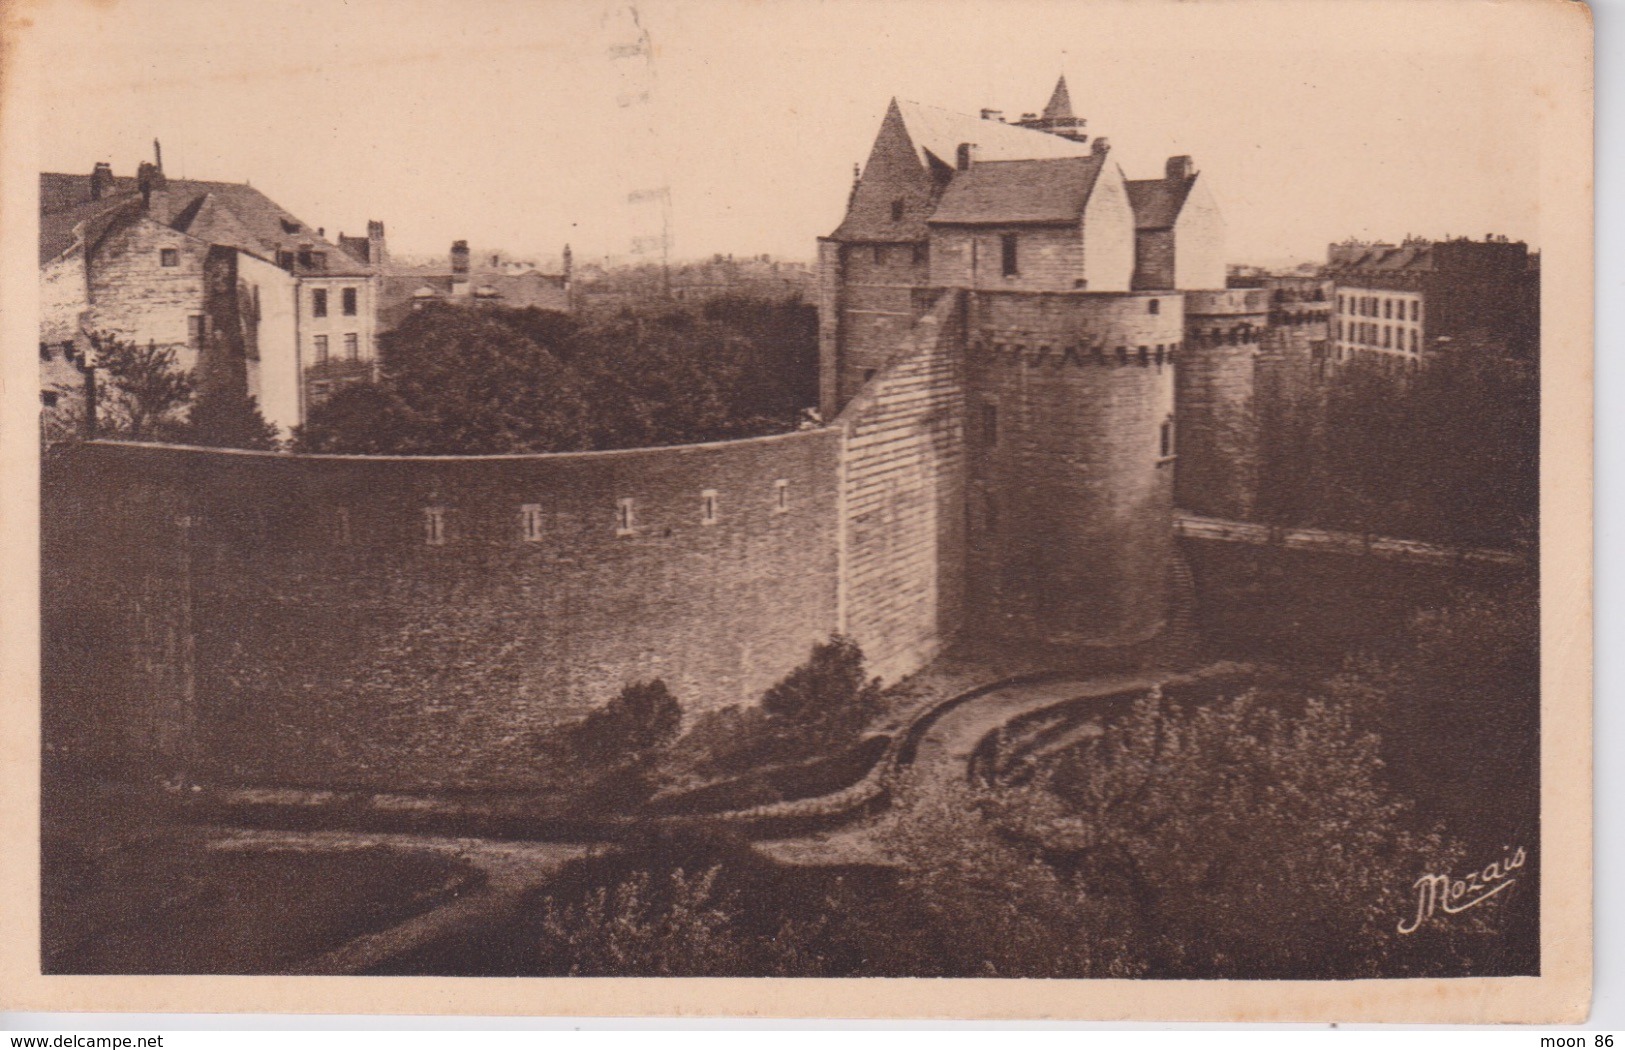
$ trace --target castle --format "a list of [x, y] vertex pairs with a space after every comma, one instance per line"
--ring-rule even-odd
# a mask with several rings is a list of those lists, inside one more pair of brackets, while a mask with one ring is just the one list
[[[937, 572], [964, 580], [940, 614], [944, 634], [970, 624], [981, 634], [1064, 645], [1125, 645], [1155, 636], [1166, 620], [1175, 486], [1198, 498], [1241, 490], [1230, 451], [1199, 450], [1216, 436], [1226, 378], [1240, 385], [1232, 400], [1249, 398], [1252, 363], [1269, 311], [1265, 292], [1225, 290], [1224, 228], [1208, 184], [1188, 156], [1170, 157], [1161, 178], [1129, 180], [1112, 158], [1108, 140], [1087, 135], [1062, 78], [1044, 110], [1009, 125], [992, 109], [977, 118], [893, 100], [838, 228], [820, 243], [821, 409], [830, 419], [873, 400], [915, 404], [890, 439], [891, 456], [857, 460], [848, 470], [896, 486], [895, 471], [931, 470], [941, 518]], [[932, 454], [923, 461], [903, 433], [912, 428], [933, 431]], [[935, 330], [940, 364], [921, 370], [919, 357]]]
[[1169, 158], [1161, 178], [1130, 181], [1072, 110], [1063, 80], [1043, 112], [1010, 123], [893, 101], [837, 230], [819, 242], [822, 425], [788, 435], [670, 448], [526, 456], [402, 457], [287, 455], [94, 442], [60, 447], [43, 464], [46, 739], [215, 782], [420, 790], [525, 784], [531, 734], [607, 701], [625, 682], [662, 677], [689, 711], [753, 701], [833, 632], [852, 636], [887, 682], [917, 671], [959, 637], [1087, 651], [1132, 652], [1165, 633], [1181, 572], [1173, 509], [1245, 517], [1254, 491], [1253, 388], [1304, 379], [1326, 312], [1273, 313], [1268, 289], [1224, 289], [1223, 226], [1206, 181], [1188, 157]]

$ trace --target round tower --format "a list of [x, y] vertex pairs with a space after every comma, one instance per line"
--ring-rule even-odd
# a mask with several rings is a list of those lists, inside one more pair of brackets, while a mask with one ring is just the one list
[[1216, 517], [1248, 519], [1255, 515], [1258, 493], [1259, 443], [1255, 404], [1255, 360], [1268, 327], [1270, 293], [1263, 288], [1185, 292], [1185, 351], [1177, 368], [1176, 403], [1180, 434], [1180, 454], [1175, 476], [1175, 504], [1182, 510]]
[[1184, 322], [1181, 293], [994, 293], [972, 293], [967, 313], [969, 397], [967, 446], [969, 471], [967, 577], [971, 607], [985, 631], [998, 637], [1067, 646], [1117, 646], [1145, 641], [1162, 630], [1167, 617], [1169, 572], [1173, 556], [1174, 365], [1183, 352]]

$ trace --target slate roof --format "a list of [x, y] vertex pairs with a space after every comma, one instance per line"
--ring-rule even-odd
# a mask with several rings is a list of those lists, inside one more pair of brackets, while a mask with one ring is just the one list
[[1086, 155], [1035, 160], [990, 161], [974, 163], [968, 171], [957, 172], [928, 221], [932, 224], [958, 224], [1073, 223], [1079, 221], [1107, 157], [1105, 152]]
[[[170, 226], [201, 240], [234, 247], [273, 261], [278, 251], [297, 252], [305, 247], [325, 253], [326, 269], [300, 269], [302, 274], [365, 275], [370, 271], [252, 186], [245, 184], [192, 180], [169, 179], [167, 186], [173, 217]], [[109, 194], [98, 201], [90, 200], [90, 175], [41, 173], [41, 262], [50, 261], [72, 244], [72, 228], [78, 222], [115, 204], [140, 199], [135, 177], [115, 177]]]
[[1434, 270], [1432, 244], [1420, 244], [1399, 247], [1389, 246], [1372, 246], [1348, 261], [1328, 264], [1327, 272], [1370, 271], [1394, 272], [1412, 270]]
[[898, 100], [896, 104], [913, 143], [922, 151], [922, 162], [928, 163], [930, 156], [951, 168], [956, 164], [958, 144], [969, 142], [977, 145], [976, 158], [980, 161], [1036, 159], [1067, 157], [1087, 157], [1091, 153], [1088, 145], [1048, 133], [913, 102]]
[[1173, 229], [1197, 176], [1193, 175], [1183, 178], [1169, 179], [1129, 180], [1126, 184], [1138, 231]]
[[130, 194], [89, 201], [41, 216], [39, 239], [39, 263], [43, 266], [63, 254], [76, 243], [75, 229], [83, 222], [85, 240], [94, 243], [113, 222], [139, 213], [141, 205], [139, 195]]

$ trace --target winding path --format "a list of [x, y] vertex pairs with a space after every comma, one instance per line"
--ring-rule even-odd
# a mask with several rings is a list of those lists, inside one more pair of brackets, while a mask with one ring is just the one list
[[[442, 904], [390, 928], [362, 936], [287, 971], [304, 974], [362, 973], [420, 946], [469, 929], [503, 922], [521, 906], [527, 895], [550, 880], [563, 865], [601, 847], [582, 844], [345, 831], [302, 831], [218, 828], [213, 849], [330, 851], [384, 846], [454, 857], [481, 871], [484, 881]], [[759, 851], [784, 863], [805, 865], [893, 863], [887, 847], [893, 827], [910, 819], [906, 799], [932, 794], [930, 790], [966, 776], [973, 752], [989, 733], [1021, 716], [1060, 703], [1150, 688], [1168, 676], [1144, 674], [1036, 681], [998, 686], [978, 695], [946, 700], [933, 709], [908, 759], [894, 769], [889, 796], [892, 802], [877, 812], [832, 829], [757, 841]]]
[[[966, 776], [973, 751], [988, 734], [1018, 717], [1060, 703], [1092, 697], [1104, 697], [1152, 687], [1167, 676], [1119, 675], [1010, 685], [996, 689], [953, 708], [934, 721], [921, 737], [912, 762], [900, 772], [892, 797], [908, 799]], [[828, 831], [758, 842], [757, 849], [781, 862], [814, 865], [838, 863], [888, 863], [887, 832], [894, 823], [908, 820], [909, 813], [900, 805], [892, 805], [865, 820]]]

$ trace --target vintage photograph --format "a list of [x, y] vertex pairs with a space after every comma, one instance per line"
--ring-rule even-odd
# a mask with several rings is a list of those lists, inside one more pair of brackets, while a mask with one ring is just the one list
[[1256, 4], [707, 2], [62, 2], [37, 9], [39, 529], [39, 964], [42, 975], [1224, 979], [1282, 981], [1542, 975], [1542, 423], [1543, 173], [1540, 62], [1475, 38], [1420, 34], [1388, 3], [1274, 4], [1260, 36]]

